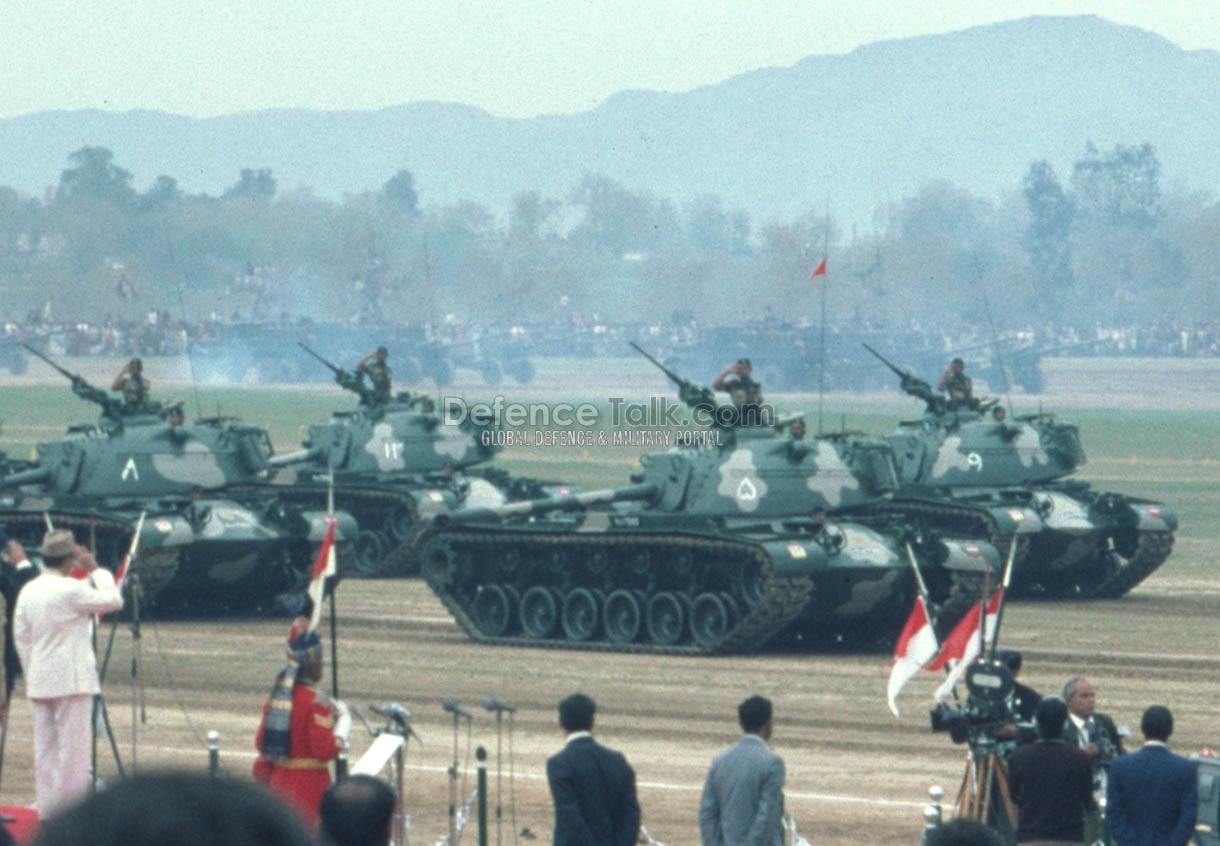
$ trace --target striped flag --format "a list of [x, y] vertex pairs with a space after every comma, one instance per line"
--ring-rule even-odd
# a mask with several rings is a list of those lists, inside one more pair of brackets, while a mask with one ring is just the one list
[[814, 268], [810, 275], [810, 282], [814, 281], [818, 276], [825, 275], [827, 271], [827, 258], [824, 257], [820, 263]]
[[922, 596], [917, 596], [912, 611], [895, 645], [894, 662], [887, 688], [887, 696], [890, 709], [896, 717], [900, 715], [896, 703], [896, 697], [906, 683], [920, 671], [938, 653], [938, 643], [928, 616], [925, 600]]
[[[982, 603], [980, 602], [961, 620], [944, 643], [935, 660], [929, 665], [929, 669], [938, 669], [954, 662], [951, 670], [935, 694], [935, 700], [940, 701], [949, 696], [969, 665], [979, 656], [980, 639], [979, 634]], [[994, 592], [985, 609], [984, 637], [989, 643], [994, 636], [998, 610], [1002, 601], [1004, 591], [1002, 587]]]
[[307, 591], [312, 601], [312, 612], [308, 629], [309, 633], [315, 631], [320, 621], [326, 579], [337, 574], [334, 545], [334, 539], [337, 520], [331, 516], [326, 517], [327, 528], [311, 573], [310, 582]]

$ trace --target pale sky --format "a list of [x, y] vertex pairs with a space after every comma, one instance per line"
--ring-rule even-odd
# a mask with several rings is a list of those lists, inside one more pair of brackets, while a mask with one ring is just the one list
[[789, 66], [813, 54], [843, 54], [870, 42], [945, 32], [1032, 15], [1092, 14], [1159, 34], [1185, 49], [1220, 49], [1220, 0], [811, 0], [784, 2], [713, 0], [568, 0], [398, 0], [94, 0], [5, 2], [0, 24], [5, 61], [0, 66], [0, 117], [57, 109], [154, 109], [197, 118], [272, 108], [370, 110], [421, 100], [441, 100], [471, 104], [498, 116], [517, 117], [585, 111], [622, 89], [685, 91], [762, 67]]

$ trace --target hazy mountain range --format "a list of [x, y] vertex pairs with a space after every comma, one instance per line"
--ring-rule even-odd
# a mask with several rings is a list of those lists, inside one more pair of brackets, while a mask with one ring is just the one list
[[1158, 35], [1091, 16], [1029, 18], [941, 35], [873, 43], [841, 56], [811, 56], [792, 67], [761, 69], [685, 93], [623, 91], [589, 112], [524, 119], [498, 118], [460, 103], [417, 102], [371, 112], [269, 110], [200, 120], [159, 112], [57, 111], [0, 119], [0, 183], [37, 196], [56, 183], [72, 152], [86, 145], [107, 147], [143, 191], [161, 174], [173, 176], [187, 193], [218, 194], [237, 181], [241, 168], [271, 168], [281, 192], [302, 186], [331, 199], [378, 188], [401, 167], [412, 171], [424, 206], [472, 199], [500, 211], [518, 191], [535, 189], [562, 198], [588, 173], [601, 173], [631, 188], [678, 200], [709, 193], [762, 219], [825, 210], [854, 222], [867, 221], [876, 206], [911, 195], [928, 181], [944, 178], [987, 198], [1017, 187], [1031, 161], [1048, 158], [1064, 182], [1089, 141], [1101, 149], [1152, 142], [1163, 166], [1163, 185], [1216, 192], [1220, 171], [1220, 52], [1183, 50]]

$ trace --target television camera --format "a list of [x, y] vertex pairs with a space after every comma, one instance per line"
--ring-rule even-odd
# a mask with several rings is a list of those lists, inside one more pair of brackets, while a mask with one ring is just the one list
[[1010, 703], [1015, 681], [1011, 671], [996, 659], [978, 660], [969, 666], [965, 673], [965, 683], [968, 694], [964, 704], [940, 702], [930, 713], [932, 732], [947, 732], [954, 743], [970, 743], [972, 750], [988, 752], [1005, 739], [997, 732], [1001, 727], [1013, 724], [1016, 720]]

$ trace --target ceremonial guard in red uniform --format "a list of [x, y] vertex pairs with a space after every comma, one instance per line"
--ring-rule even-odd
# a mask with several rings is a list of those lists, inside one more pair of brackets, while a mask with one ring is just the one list
[[308, 619], [299, 617], [290, 631], [288, 645], [289, 663], [279, 674], [264, 708], [256, 739], [259, 755], [254, 764], [254, 777], [298, 810], [309, 823], [316, 826], [322, 796], [331, 782], [330, 764], [346, 745], [350, 729], [350, 718], [346, 706], [315, 687], [322, 677], [322, 646], [318, 633], [308, 631]]

